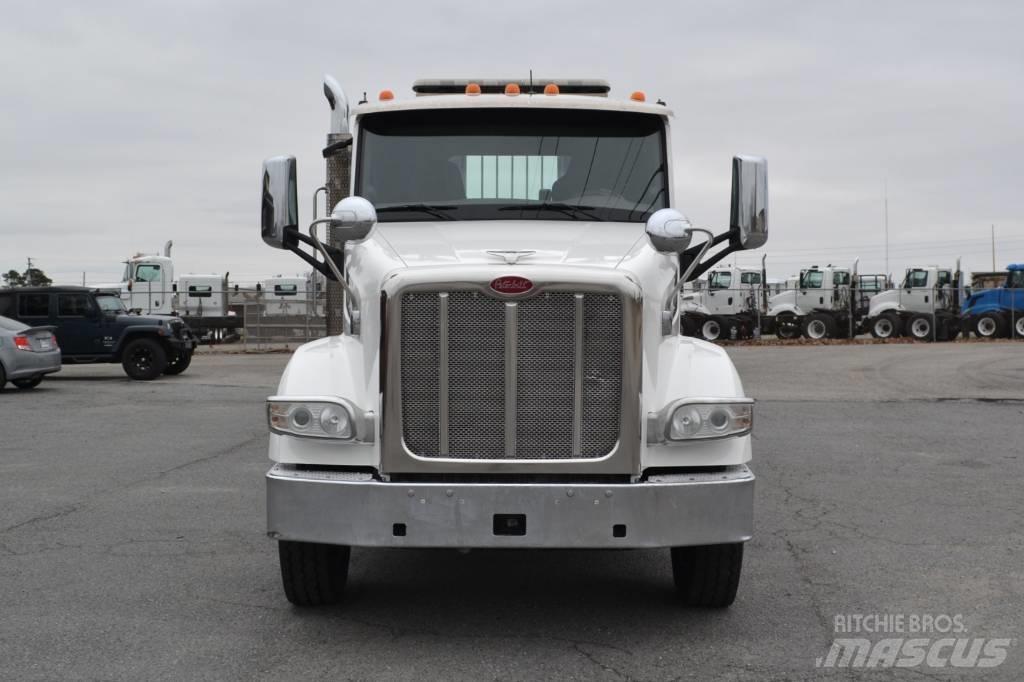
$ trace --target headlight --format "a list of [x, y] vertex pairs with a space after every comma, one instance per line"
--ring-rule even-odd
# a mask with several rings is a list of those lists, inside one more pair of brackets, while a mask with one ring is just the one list
[[663, 413], [664, 417], [651, 424], [653, 442], [670, 442], [721, 438], [745, 435], [751, 431], [753, 418], [753, 399], [736, 399], [729, 401], [712, 399], [700, 400], [694, 399], [672, 405]]
[[272, 432], [290, 435], [315, 438], [327, 438], [343, 440], [354, 440], [356, 432], [353, 414], [349, 407], [339, 402], [297, 400], [291, 401], [271, 398], [267, 404], [268, 425]]

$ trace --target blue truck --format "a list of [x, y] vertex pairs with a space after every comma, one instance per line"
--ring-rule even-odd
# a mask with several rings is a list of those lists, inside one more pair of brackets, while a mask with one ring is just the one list
[[973, 332], [980, 338], [1001, 338], [1010, 335], [1017, 338], [1024, 338], [1024, 264], [1010, 264], [1008, 269], [1006, 281], [1002, 287], [980, 290], [967, 297], [962, 304], [961, 315], [962, 331], [966, 333]]

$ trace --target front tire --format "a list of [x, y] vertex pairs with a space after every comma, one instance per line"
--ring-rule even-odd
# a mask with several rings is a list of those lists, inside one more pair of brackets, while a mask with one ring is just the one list
[[176, 353], [172, 360], [167, 365], [163, 371], [164, 375], [178, 375], [184, 372], [189, 367], [193, 354], [192, 352]]
[[43, 375], [41, 374], [25, 379], [14, 379], [11, 383], [19, 389], [32, 389], [39, 385], [43, 379]]
[[744, 543], [678, 547], [671, 548], [672, 569], [675, 585], [682, 601], [689, 606], [716, 608], [723, 608], [732, 604], [735, 599], [742, 567]]
[[7, 380], [5, 370], [1, 362], [0, 364], [0, 390], [3, 390]]
[[334, 604], [341, 601], [347, 581], [350, 553], [350, 547], [344, 546], [282, 540], [278, 542], [280, 566], [284, 590], [288, 601], [297, 606], [320, 606]]
[[704, 321], [700, 328], [701, 338], [708, 341], [716, 341], [722, 338], [723, 332], [723, 328], [722, 319], [715, 317], [710, 317]]
[[931, 315], [925, 314], [916, 314], [911, 317], [909, 322], [907, 331], [909, 336], [915, 340], [920, 341], [933, 341], [934, 320]]
[[1004, 319], [1000, 315], [992, 313], [984, 313], [976, 319], [974, 327], [975, 334], [980, 338], [1000, 338], [1006, 335], [1006, 327]]
[[804, 336], [810, 339], [816, 340], [820, 340], [834, 337], [836, 333], [836, 326], [835, 322], [830, 316], [819, 313], [808, 316], [804, 322], [802, 331]]
[[1013, 329], [1016, 338], [1024, 338], [1024, 316], [1016, 318]]
[[872, 322], [870, 331], [872, 336], [877, 339], [886, 339], [898, 337], [901, 333], [900, 320], [897, 315], [890, 313], [883, 313]]
[[777, 316], [775, 321], [776, 327], [776, 336], [780, 339], [794, 339], [800, 336], [800, 325], [798, 319], [793, 315], [786, 314]]
[[149, 381], [158, 378], [167, 366], [167, 358], [165, 350], [159, 342], [150, 338], [139, 338], [128, 343], [122, 355], [122, 366], [126, 374], [132, 379]]

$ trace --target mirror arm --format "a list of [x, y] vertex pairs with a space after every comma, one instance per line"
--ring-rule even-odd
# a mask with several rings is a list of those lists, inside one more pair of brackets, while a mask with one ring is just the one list
[[735, 244], [730, 244], [728, 247], [715, 253], [704, 261], [698, 262], [691, 274], [691, 279], [696, 278], [703, 274], [709, 269], [727, 256], [737, 251], [744, 250], [742, 246]]
[[691, 261], [670, 291], [663, 304], [662, 321], [662, 327], [663, 335], [668, 335], [673, 328], [678, 310], [678, 298], [686, 282], [688, 282], [692, 272], [696, 267], [700, 260], [710, 247], [716, 238], [710, 230], [692, 227], [688, 229], [692, 233], [698, 232], [707, 236], [707, 240], [699, 247], [691, 247], [698, 249], [697, 257]]
[[[309, 227], [309, 235], [315, 246], [324, 257], [325, 261], [335, 278], [337, 282], [342, 288], [348, 298], [351, 302], [353, 322], [353, 327], [357, 323], [360, 307], [360, 303], [358, 295], [347, 283], [330, 252], [320, 241], [317, 236], [316, 231], [317, 226], [321, 224], [331, 224], [333, 221], [332, 217], [314, 220]], [[336, 253], [339, 251], [334, 249]]]

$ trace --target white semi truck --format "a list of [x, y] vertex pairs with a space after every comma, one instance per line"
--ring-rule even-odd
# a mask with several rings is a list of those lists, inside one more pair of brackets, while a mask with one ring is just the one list
[[686, 294], [682, 298], [682, 316], [681, 325], [683, 333], [689, 336], [697, 336], [709, 341], [717, 341], [723, 339], [749, 339], [760, 333], [760, 325], [768, 292], [762, 284], [765, 279], [763, 264], [761, 269], [717, 266], [709, 271], [707, 285], [698, 291]]
[[[749, 468], [753, 404], [723, 349], [680, 334], [678, 300], [683, 286], [730, 252], [762, 246], [767, 238], [767, 179], [764, 159], [742, 156], [732, 159], [731, 225], [719, 235], [694, 227], [677, 208], [670, 141], [672, 113], [638, 93], [625, 100], [609, 99], [607, 83], [598, 80], [416, 81], [416, 98], [396, 99], [390, 91], [350, 109], [342, 89], [328, 76], [324, 87], [332, 112], [326, 149], [330, 215], [306, 226], [299, 222], [295, 157], [268, 158], [262, 170], [262, 239], [271, 246], [294, 251], [344, 290], [343, 332], [303, 345], [294, 353], [267, 408], [271, 468], [266, 476], [268, 535], [277, 541], [285, 596], [296, 605], [338, 602], [346, 582], [351, 547], [542, 548], [670, 548], [674, 580], [685, 603], [714, 607], [729, 606], [736, 594], [745, 542], [752, 536], [754, 476]], [[334, 236], [330, 242], [316, 231], [324, 225]]]
[[962, 276], [959, 259], [954, 268], [943, 268], [933, 265], [907, 268], [901, 287], [879, 293], [871, 298], [864, 326], [876, 338], [890, 338], [905, 335], [918, 340], [953, 340], [960, 334], [960, 304], [965, 297], [962, 288]]

